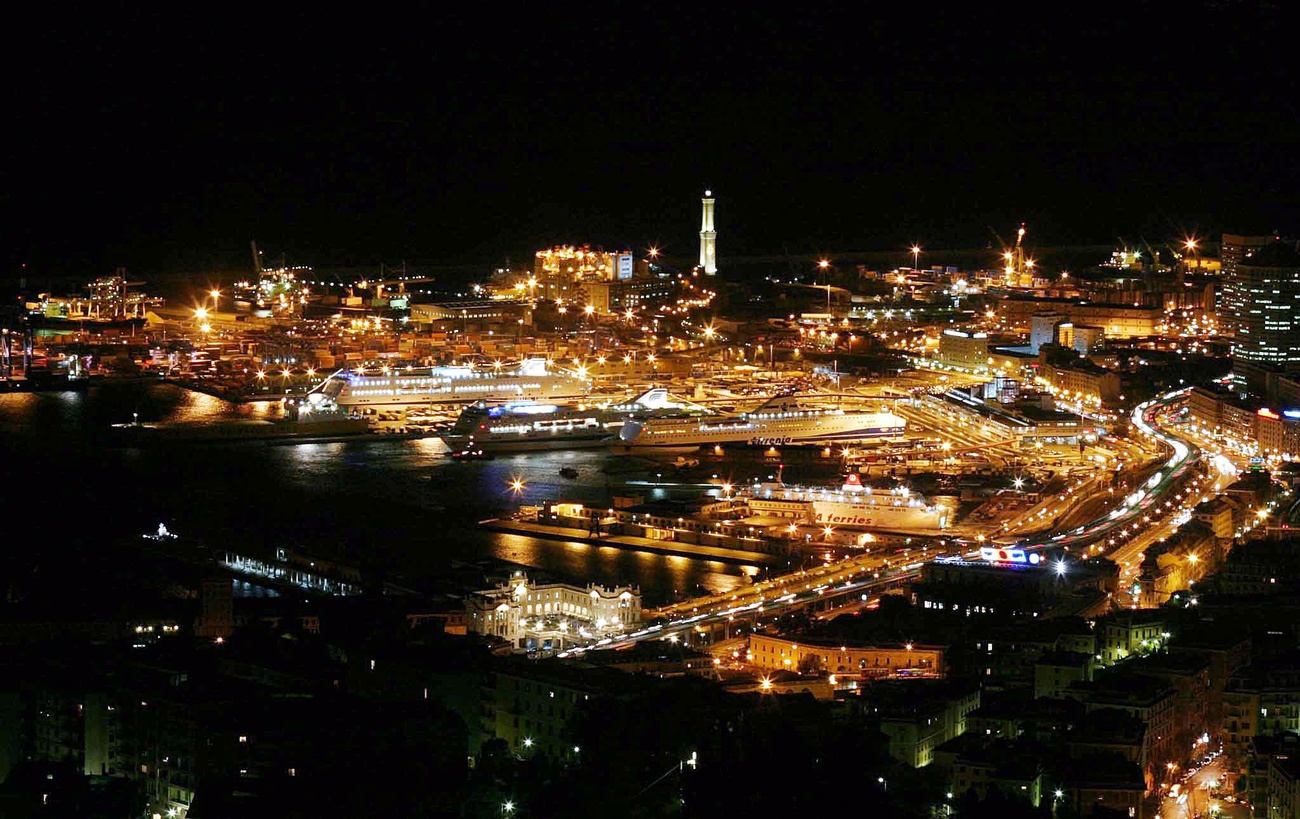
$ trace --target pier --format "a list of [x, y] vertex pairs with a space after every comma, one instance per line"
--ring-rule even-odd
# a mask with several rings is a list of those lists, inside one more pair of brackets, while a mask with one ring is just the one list
[[480, 527], [492, 531], [509, 533], [638, 551], [643, 551], [745, 565], [784, 565], [788, 559], [786, 555], [683, 542], [672, 540], [661, 540], [622, 534], [596, 534], [580, 528], [548, 525], [509, 519], [494, 518], [480, 521]]

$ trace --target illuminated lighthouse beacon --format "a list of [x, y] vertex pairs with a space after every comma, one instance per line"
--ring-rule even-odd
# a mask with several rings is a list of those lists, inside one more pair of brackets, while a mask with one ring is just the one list
[[716, 231], [714, 225], [714, 205], [715, 201], [710, 190], [706, 190], [702, 202], [702, 225], [700, 233], [700, 247], [699, 266], [706, 275], [716, 275], [717, 271], [716, 242]]

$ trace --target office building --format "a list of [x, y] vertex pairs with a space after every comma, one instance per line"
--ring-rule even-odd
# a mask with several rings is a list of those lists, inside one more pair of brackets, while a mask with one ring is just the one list
[[673, 302], [677, 298], [678, 279], [666, 276], [634, 276], [633, 278], [607, 281], [593, 281], [586, 284], [585, 304], [591, 304], [597, 315], [653, 312]]
[[1234, 297], [1242, 302], [1233, 315], [1235, 334], [1232, 348], [1235, 359], [1284, 367], [1300, 363], [1300, 257], [1294, 245], [1275, 242], [1249, 253], [1234, 264], [1231, 279]]
[[941, 363], [972, 370], [988, 369], [989, 359], [989, 341], [986, 333], [952, 329], [945, 329], [940, 336], [937, 358]]
[[1223, 234], [1220, 253], [1222, 284], [1220, 291], [1218, 307], [1219, 328], [1228, 335], [1234, 335], [1244, 314], [1247, 301], [1246, 290], [1239, 277], [1238, 269], [1240, 264], [1247, 256], [1274, 241], [1275, 237], [1269, 236], [1250, 236], [1230, 234]]

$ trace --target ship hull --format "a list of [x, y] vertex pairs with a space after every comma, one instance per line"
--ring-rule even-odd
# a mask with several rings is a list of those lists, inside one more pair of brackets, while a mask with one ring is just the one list
[[702, 447], [718, 445], [739, 445], [761, 448], [777, 447], [789, 445], [902, 439], [903, 429], [899, 427], [861, 426], [846, 423], [823, 427], [799, 427], [791, 425], [773, 425], [755, 424], [738, 426], [734, 429], [716, 428], [701, 432], [684, 431], [679, 433], [659, 435], [641, 433], [629, 440], [620, 439], [612, 445], [613, 451], [621, 453], [643, 452], [650, 450], [665, 450], [688, 451]]
[[501, 440], [483, 439], [472, 439], [467, 436], [442, 436], [442, 439], [453, 452], [471, 448], [480, 449], [486, 453], [526, 452], [533, 451], [554, 451], [576, 449], [595, 449], [607, 447], [613, 438], [608, 433], [598, 437], [568, 436], [527, 438], [527, 437], [512, 439], [508, 437]]

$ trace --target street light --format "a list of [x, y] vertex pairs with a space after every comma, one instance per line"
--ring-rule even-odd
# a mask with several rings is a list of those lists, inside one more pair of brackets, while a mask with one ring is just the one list
[[818, 268], [824, 272], [824, 286], [826, 287], [827, 299], [827, 313], [830, 314], [831, 310], [831, 286], [829, 282], [829, 275], [830, 261], [826, 259], [821, 259], [818, 263]]
[[919, 254], [922, 249], [917, 245], [913, 245], [910, 250], [910, 251], [914, 258], [913, 271], [918, 270], [919, 260]]

